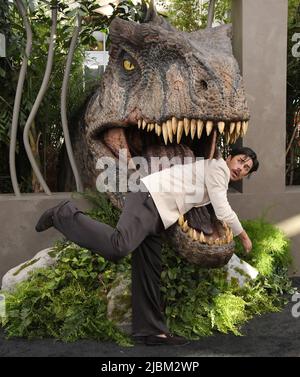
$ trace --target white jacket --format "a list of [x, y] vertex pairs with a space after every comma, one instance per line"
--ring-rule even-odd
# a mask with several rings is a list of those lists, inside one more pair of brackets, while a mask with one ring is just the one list
[[232, 209], [227, 198], [227, 193], [230, 176], [230, 171], [224, 159], [220, 159], [202, 160], [196, 160], [193, 164], [175, 165], [173, 167], [148, 175], [141, 179], [151, 195], [157, 208], [166, 230], [169, 227], [177, 221], [180, 215], [184, 214], [194, 207], [199, 207], [211, 203], [218, 219], [226, 222], [232, 229], [234, 236], [240, 234], [243, 230], [242, 226], [236, 214]]

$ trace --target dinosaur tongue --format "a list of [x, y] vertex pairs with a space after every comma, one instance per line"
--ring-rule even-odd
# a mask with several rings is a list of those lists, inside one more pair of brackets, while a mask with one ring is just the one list
[[122, 149], [126, 149], [127, 153], [127, 161], [131, 159], [131, 155], [128, 143], [126, 138], [124, 129], [119, 127], [117, 128], [111, 128], [106, 131], [104, 135], [104, 141], [106, 145], [112, 152], [116, 157], [119, 157], [119, 151]]
[[150, 157], [155, 157], [159, 159], [166, 158], [174, 161], [174, 157], [176, 157], [176, 163], [187, 163], [195, 160], [195, 156], [194, 153], [190, 147], [184, 144], [174, 144], [164, 145], [161, 141], [148, 138], [141, 137], [141, 134], [134, 132], [130, 133], [122, 127], [113, 127], [106, 130], [103, 134], [103, 140], [105, 144], [111, 151], [116, 158], [119, 158], [119, 153], [121, 149], [126, 149], [127, 161], [128, 161], [134, 156], [143, 156], [150, 162]]
[[[119, 158], [119, 153], [121, 149], [125, 149], [127, 161], [128, 161], [134, 156], [143, 156], [148, 159], [152, 157], [161, 158], [174, 159], [174, 157], [178, 158], [178, 163], [190, 162], [194, 160], [195, 156], [191, 148], [184, 144], [174, 144], [164, 145], [162, 141], [148, 137], [142, 137], [139, 133], [127, 131], [121, 127], [114, 127], [105, 131], [103, 135], [103, 140], [106, 145], [111, 151], [116, 158]], [[189, 161], [185, 160], [187, 158], [191, 159]]]

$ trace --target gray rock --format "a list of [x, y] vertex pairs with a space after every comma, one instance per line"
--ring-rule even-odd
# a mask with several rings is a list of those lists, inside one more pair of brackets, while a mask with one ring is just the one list
[[15, 288], [17, 284], [28, 279], [31, 272], [39, 268], [44, 268], [49, 267], [55, 264], [57, 259], [55, 255], [53, 255], [53, 248], [48, 248], [43, 250], [42, 250], [36, 254], [33, 258], [15, 267], [10, 270], [3, 276], [1, 290], [6, 291], [12, 292]]
[[111, 289], [110, 290], [107, 295], [108, 302], [107, 309], [107, 318], [115, 322], [118, 328], [128, 334], [132, 333], [131, 332], [132, 311], [131, 306], [131, 280], [129, 276], [121, 272], [116, 278]]

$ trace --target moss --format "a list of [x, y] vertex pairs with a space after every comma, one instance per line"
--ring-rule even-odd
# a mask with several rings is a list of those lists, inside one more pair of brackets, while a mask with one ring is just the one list
[[52, 249], [52, 250], [48, 252], [48, 255], [52, 258], [56, 258], [59, 253], [59, 250], [55, 249]]
[[240, 275], [246, 278], [246, 279], [250, 279], [250, 277], [245, 271], [238, 267], [234, 267], [234, 271], [238, 273]]
[[123, 295], [118, 297], [116, 301], [116, 304], [115, 309], [113, 312], [113, 314], [111, 320], [115, 322], [115, 323], [119, 323], [124, 321], [124, 316], [129, 312], [127, 311], [131, 310], [131, 294], [125, 294]]
[[34, 264], [40, 260], [40, 258], [36, 258], [38, 259], [34, 259], [21, 265], [21, 266], [13, 275], [13, 276], [17, 276], [21, 271], [30, 266]]

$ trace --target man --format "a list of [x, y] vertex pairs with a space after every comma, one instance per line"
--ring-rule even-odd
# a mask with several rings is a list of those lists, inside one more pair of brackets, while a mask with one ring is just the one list
[[[247, 176], [258, 169], [259, 164], [255, 152], [248, 148], [240, 148], [232, 151], [230, 156], [225, 161], [221, 159], [204, 160], [204, 185], [201, 196], [196, 196], [194, 202], [185, 200], [186, 194], [190, 188], [190, 181], [183, 183], [181, 192], [169, 192], [151, 191], [151, 183], [156, 179], [165, 182], [167, 178], [167, 174], [165, 170], [149, 175], [141, 179], [145, 191], [131, 192], [127, 194], [123, 210], [117, 225], [115, 229], [106, 224], [94, 220], [85, 215], [71, 202], [67, 200], [44, 212], [36, 225], [36, 229], [39, 233], [53, 226], [69, 239], [77, 244], [103, 256], [107, 260], [116, 261], [132, 252], [132, 331], [134, 339], [149, 345], [182, 345], [188, 343], [185, 339], [169, 333], [161, 310], [160, 291], [161, 257], [161, 245], [160, 233], [177, 221], [180, 216], [196, 206], [201, 206], [211, 203], [218, 219], [226, 222], [233, 229], [233, 234], [239, 236], [246, 252], [250, 252], [252, 247], [251, 241], [239, 221], [237, 216], [231, 208], [227, 199], [227, 192], [229, 181], [237, 181]], [[183, 169], [190, 167], [183, 165]]]

